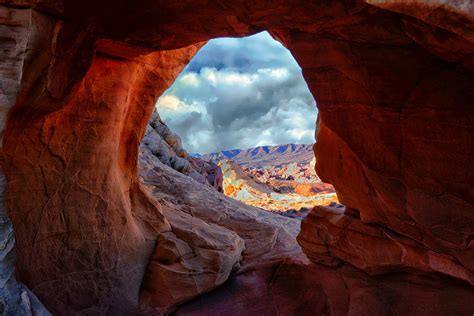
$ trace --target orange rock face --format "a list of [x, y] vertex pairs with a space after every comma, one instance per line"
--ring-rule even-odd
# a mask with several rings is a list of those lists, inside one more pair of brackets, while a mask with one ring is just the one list
[[[474, 274], [467, 269], [461, 266], [454, 260], [448, 256], [437, 253], [410, 239], [400, 235], [382, 226], [369, 225], [365, 224], [355, 217], [347, 214], [343, 210], [330, 207], [315, 207], [302, 224], [302, 231], [298, 237], [298, 241], [310, 259], [327, 265], [339, 265], [341, 260], [350, 263], [358, 268], [362, 269], [372, 275], [386, 273], [403, 269], [414, 269], [422, 271], [443, 273], [469, 282], [474, 285]], [[318, 236], [317, 240], [313, 236]]]
[[[14, 177], [7, 189], [8, 196], [31, 196], [27, 199], [8, 199], [7, 204], [17, 237], [17, 276], [36, 293], [52, 312], [71, 313], [83, 312], [94, 313], [104, 308], [134, 314], [138, 312], [138, 295], [145, 268], [159, 233], [172, 230], [161, 212], [138, 185], [136, 158], [139, 144], [152, 107], [144, 110], [141, 104], [153, 102], [179, 72], [177, 65], [185, 65], [196, 49], [192, 47], [181, 51], [146, 56], [141, 61], [123, 61], [97, 56], [73, 95], [66, 103], [51, 113], [28, 114], [34, 106], [41, 107], [41, 103], [25, 104], [10, 114], [8, 133], [4, 139], [4, 155], [7, 177]], [[157, 72], [165, 63], [173, 69], [169, 74]], [[154, 64], [153, 70], [147, 69], [149, 64]], [[168, 64], [166, 55], [174, 61]]]
[[[461, 127], [471, 125], [469, 117], [473, 114], [467, 105], [472, 97], [472, 90], [468, 87], [473, 79], [472, 72], [464, 67], [453, 69], [451, 63], [445, 62], [423, 50], [401, 50], [354, 61], [357, 66], [344, 65], [347, 69], [333, 69], [335, 73], [350, 72], [350, 77], [341, 79], [340, 83], [349, 85], [336, 90], [327, 85], [317, 86], [322, 95], [318, 100], [321, 116], [321, 121], [316, 149], [318, 160], [317, 171], [323, 180], [333, 184], [342, 203], [360, 211], [361, 221], [382, 224], [439, 252], [450, 255], [472, 271], [474, 253], [470, 239], [473, 226], [472, 185], [468, 183], [473, 176], [464, 167], [470, 158], [468, 152], [474, 145], [468, 131]], [[371, 94], [355, 94], [364, 90], [354, 86], [355, 82], [363, 86], [365, 81], [371, 88]], [[350, 49], [358, 56], [362, 56], [367, 44], [360, 44]], [[343, 105], [347, 102], [355, 102], [352, 111], [345, 111]], [[378, 62], [384, 67], [372, 69], [368, 66]], [[315, 82], [322, 75], [314, 72]], [[367, 63], [364, 71], [360, 73], [360, 67]], [[329, 47], [342, 45], [328, 42]], [[368, 78], [368, 70], [373, 71]], [[341, 157], [336, 160], [329, 157]], [[341, 89], [348, 94], [341, 94]], [[388, 57], [392, 62], [386, 63]]]
[[[238, 297], [215, 291], [202, 298], [205, 307], [196, 307], [195, 302], [183, 307], [182, 313], [263, 311], [280, 297], [284, 303], [272, 311], [286, 313], [314, 311], [333, 314], [405, 314], [410, 311], [431, 314], [453, 314], [472, 313], [472, 285], [454, 278], [470, 281], [474, 266], [474, 170], [474, 136], [473, 14], [468, 7], [421, 5], [419, 1], [374, 1], [377, 7], [362, 1], [297, 2], [289, 6], [287, 1], [222, 1], [210, 4], [206, 1], [129, 1], [15, 0], [1, 1], [2, 51], [2, 75], [1, 108], [8, 116], [3, 133], [1, 168], [7, 177], [4, 205], [16, 231], [16, 274], [54, 314], [137, 314], [140, 288], [147, 265], [165, 245], [159, 237], [171, 231], [171, 226], [157, 203], [141, 187], [137, 174], [138, 147], [156, 99], [171, 83], [203, 41], [220, 36], [241, 36], [267, 29], [292, 51], [318, 104], [320, 116], [316, 150], [318, 173], [323, 181], [333, 184], [340, 199], [355, 217], [333, 222], [332, 215], [323, 215], [317, 225], [318, 209], [306, 220], [300, 237], [304, 251], [316, 261], [348, 263], [377, 274], [409, 269], [399, 281], [398, 274], [371, 277], [349, 266], [330, 269], [316, 265], [285, 265], [285, 270], [255, 266], [255, 274], [235, 272], [226, 286], [241, 284]], [[390, 251], [384, 256], [344, 246], [346, 222], [357, 228], [352, 234], [363, 247]], [[257, 230], [240, 230], [247, 247], [259, 247]], [[307, 297], [297, 296], [298, 300], [286, 300], [286, 284], [300, 275], [302, 279], [288, 287], [294, 293], [308, 293]], [[403, 237], [390, 240], [380, 240], [385, 228]], [[226, 228], [246, 227], [244, 217], [228, 222]], [[408, 295], [406, 284], [413, 285], [415, 295]], [[206, 280], [209, 290], [217, 282]], [[328, 240], [325, 253], [319, 246]], [[231, 303], [241, 297], [242, 306]], [[344, 297], [333, 293], [343, 288]], [[380, 261], [386, 258], [389, 269]], [[251, 287], [263, 290], [252, 293]]]
[[[270, 211], [289, 215], [296, 212], [301, 214], [315, 206], [320, 205], [327, 205], [331, 203], [337, 203], [337, 197], [334, 191], [327, 193], [313, 193], [310, 195], [300, 195], [292, 189], [300, 184], [295, 181], [281, 181], [272, 179], [273, 175], [267, 178], [265, 176], [266, 182], [260, 181], [258, 175], [253, 174], [248, 168], [244, 169], [238, 164], [229, 159], [223, 159], [219, 161], [219, 166], [223, 173], [223, 178], [224, 194], [246, 204]], [[318, 176], [314, 176], [315, 181]]]

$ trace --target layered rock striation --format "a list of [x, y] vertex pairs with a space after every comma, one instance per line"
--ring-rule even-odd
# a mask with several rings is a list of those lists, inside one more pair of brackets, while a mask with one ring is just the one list
[[280, 180], [264, 181], [258, 180], [258, 176], [254, 176], [252, 172], [246, 172], [240, 165], [229, 159], [224, 159], [219, 162], [219, 166], [222, 170], [224, 177], [223, 185], [224, 189], [224, 194], [244, 203], [253, 206], [261, 208], [266, 210], [278, 212], [284, 214], [291, 210], [294, 211], [311, 208], [317, 205], [325, 205], [338, 201], [334, 192], [322, 192], [304, 195], [296, 193], [294, 188], [299, 186], [294, 180], [278, 181]]
[[331, 266], [338, 266], [343, 261], [365, 271], [371, 275], [384, 274], [395, 271], [406, 270], [417, 270], [429, 272], [439, 272], [474, 284], [474, 274], [467, 269], [461, 266], [449, 256], [443, 255], [426, 248], [412, 239], [403, 236], [383, 226], [363, 224], [356, 216], [346, 213], [344, 208], [338, 208], [327, 206], [318, 206], [309, 214], [302, 224], [302, 230], [298, 237], [298, 241], [307, 255], [311, 260]]
[[161, 119], [158, 112], [155, 110], [152, 115], [143, 139], [141, 143], [141, 147], [145, 147], [163, 163], [203, 184], [209, 184], [217, 190], [222, 191], [223, 175], [221, 169], [215, 163], [205, 161], [205, 160], [190, 156], [182, 146], [182, 142], [180, 136], [173, 132]]
[[203, 160], [217, 163], [222, 169], [224, 175], [223, 184], [223, 191], [226, 195], [249, 205], [272, 211], [276, 211], [287, 216], [301, 217], [312, 207], [318, 205], [325, 205], [338, 202], [334, 188], [329, 184], [322, 182], [316, 173], [315, 168], [316, 160], [312, 149], [313, 145], [297, 144], [286, 144], [275, 146], [261, 146], [243, 150], [237, 149], [202, 155], [196, 155], [196, 157]]
[[296, 236], [299, 230], [299, 222], [249, 206], [226, 196], [209, 186], [198, 182], [188, 175], [183, 174], [164, 164], [142, 146], [139, 163], [141, 180], [148, 194], [154, 198], [160, 205], [171, 226], [172, 232], [166, 232], [160, 236], [144, 278], [141, 297], [141, 313], [147, 315], [163, 314], [177, 309], [178, 305], [209, 291], [224, 283], [233, 271], [240, 279], [252, 278], [252, 274], [260, 275], [260, 268], [275, 267], [287, 258], [300, 263], [309, 263], [296, 242]]
[[311, 197], [315, 197], [322, 194], [333, 195], [333, 200], [337, 201], [334, 189], [332, 185], [322, 182], [315, 171], [315, 167], [316, 159], [314, 158], [308, 163], [302, 162], [295, 157], [295, 161], [275, 166], [276, 165], [267, 165], [255, 168], [251, 167], [243, 167], [243, 170], [253, 178], [270, 186], [277, 192], [284, 193], [297, 193], [295, 194]]

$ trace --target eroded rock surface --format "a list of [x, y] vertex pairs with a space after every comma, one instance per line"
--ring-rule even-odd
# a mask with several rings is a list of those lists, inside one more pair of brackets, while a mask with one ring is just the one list
[[173, 310], [177, 305], [209, 291], [225, 282], [229, 277], [231, 272], [239, 267], [241, 256], [245, 246], [243, 241], [235, 232], [215, 224], [207, 223], [200, 219], [173, 207], [169, 209], [165, 207], [164, 214], [170, 222], [172, 230], [159, 236], [157, 242], [157, 246], [149, 263], [142, 287], [141, 301], [143, 314], [162, 314]]
[[[42, 52], [41, 50], [51, 37], [55, 19], [40, 14], [31, 9], [19, 10], [0, 6], [0, 32], [1, 36], [0, 45], [0, 139], [2, 141], [8, 112], [14, 106], [19, 88], [21, 83], [26, 81], [34, 75], [24, 73], [26, 67], [33, 63], [41, 63], [42, 59], [49, 56], [49, 52]], [[6, 200], [6, 182], [3, 170], [3, 146], [0, 142], [0, 314], [5, 315], [51, 315], [48, 311], [30, 290], [15, 279], [15, 237], [13, 225], [7, 213]]]
[[[246, 243], [241, 260], [227, 281], [213, 291], [206, 293], [215, 283], [203, 280], [199, 271], [208, 270], [207, 277], [213, 280], [216, 273], [214, 264], [195, 257], [191, 266], [185, 258], [165, 264], [158, 258], [165, 248], [167, 258], [176, 256], [176, 243], [176, 238], [155, 249], [155, 254], [147, 271], [141, 297], [143, 315], [155, 315], [165, 310], [174, 311], [176, 315], [219, 315], [223, 314], [242, 315], [256, 314], [273, 315], [318, 315], [322, 314], [339, 315], [383, 314], [388, 312], [411, 314], [467, 314], [474, 306], [472, 302], [474, 295], [470, 285], [450, 278], [439, 278], [434, 275], [416, 275], [406, 272], [400, 272], [392, 265], [393, 274], [372, 277], [340, 261], [335, 269], [309, 263], [294, 240], [299, 230], [299, 220], [283, 217], [251, 207], [229, 198], [205, 186], [159, 162], [157, 158], [142, 149], [140, 156], [140, 174], [148, 192], [160, 203], [172, 226], [188, 226], [190, 222], [196, 231], [206, 232], [206, 240], [214, 240], [223, 229], [228, 237], [236, 233]], [[399, 252], [385, 251], [387, 239], [379, 238], [384, 252], [371, 252], [376, 249], [366, 247], [374, 241], [369, 237], [355, 240], [361, 248], [366, 248], [370, 258], [389, 254], [391, 258], [398, 258]], [[181, 249], [199, 248], [200, 238], [187, 239]], [[177, 298], [192, 297], [196, 297], [192, 301], [176, 306]], [[186, 223], [174, 222], [174, 216], [186, 217]], [[350, 243], [355, 235], [349, 235], [349, 241], [341, 237], [345, 231], [341, 231], [340, 241]], [[314, 231], [306, 230], [312, 236], [317, 235]], [[318, 221], [323, 228], [326, 222]], [[195, 276], [189, 285], [190, 276]], [[378, 262], [380, 270], [383, 263]], [[318, 261], [310, 255], [310, 259]], [[180, 251], [186, 255], [186, 250]]]
[[217, 190], [222, 191], [223, 174], [221, 170], [215, 163], [206, 161], [190, 156], [182, 146], [182, 142], [180, 136], [173, 132], [161, 119], [156, 109], [153, 113], [141, 144], [141, 146], [147, 147], [152, 154], [159, 158], [161, 162], [186, 175], [201, 183], [209, 184]]
[[[258, 265], [235, 273], [227, 286], [242, 284], [240, 296], [230, 295], [235, 288], [222, 288], [182, 307], [178, 312], [283, 312], [308, 311], [312, 301], [316, 311], [344, 314], [422, 313], [431, 314], [472, 314], [472, 286], [451, 268], [437, 267], [423, 257], [431, 252], [455, 264], [468, 275], [474, 270], [474, 193], [473, 116], [473, 8], [461, 0], [443, 5], [444, 1], [372, 1], [376, 6], [360, 1], [297, 1], [290, 6], [287, 1], [222, 1], [211, 5], [205, 1], [123, 1], [23, 0], [1, 1], [2, 59], [1, 111], [8, 112], [3, 138], [2, 168], [6, 176], [5, 207], [13, 224], [17, 246], [16, 275], [54, 314], [138, 314], [139, 291], [147, 265], [157, 248], [160, 236], [169, 235], [173, 228], [154, 199], [168, 191], [169, 206], [191, 204], [193, 216], [237, 233], [251, 251], [242, 258]], [[243, 36], [266, 29], [285, 44], [295, 57], [318, 104], [320, 120], [316, 150], [318, 174], [323, 181], [333, 183], [339, 198], [360, 221], [357, 225], [379, 225], [415, 243], [402, 246], [424, 258], [397, 262], [410, 270], [401, 276], [394, 271], [374, 278], [352, 267], [328, 268], [316, 265], [287, 264], [288, 272], [258, 264], [283, 257], [305, 258], [290, 240], [292, 235], [270, 217], [258, 222], [252, 210], [233, 217], [232, 207], [215, 197], [205, 204], [191, 188], [184, 193], [175, 187], [187, 183], [177, 171], [171, 179], [160, 172], [152, 184], [158, 188], [150, 195], [140, 186], [137, 173], [138, 147], [155, 102], [206, 39], [221, 36]], [[337, 260], [352, 262], [362, 268], [379, 270], [378, 256], [357, 264], [358, 253], [339, 253]], [[301, 300], [285, 301], [284, 285], [297, 276], [305, 277], [292, 288]], [[330, 223], [331, 234], [319, 236], [303, 229], [302, 236], [317, 246], [330, 235], [341, 235]], [[280, 295], [265, 291], [250, 292], [251, 288], [276, 290]], [[221, 280], [205, 281], [209, 289]], [[388, 255], [390, 265], [398, 264], [394, 257]], [[2, 224], [2, 236], [11, 226]], [[222, 265], [230, 270], [234, 259]], [[288, 276], [279, 279], [273, 270]]]
[[[170, 225], [155, 202], [142, 190], [136, 176], [136, 156], [152, 107], [144, 111], [141, 104], [152, 102], [162, 93], [197, 50], [197, 45], [183, 50], [146, 55], [136, 60], [120, 60], [96, 56], [80, 82], [66, 73], [58, 72], [67, 78], [60, 81], [40, 80], [56, 67], [65, 67], [61, 58], [52, 69], [40, 63], [41, 59], [25, 65], [24, 73], [36, 80], [24, 80], [25, 87], [21, 88], [15, 110], [10, 112], [8, 130], [3, 142], [5, 173], [8, 178], [14, 177], [18, 180], [7, 182], [6, 196], [29, 195], [29, 199], [6, 198], [8, 214], [12, 220], [17, 241], [16, 258], [16, 276], [30, 288], [53, 314], [100, 313], [138, 314], [139, 292], [145, 270], [159, 234], [172, 230]], [[68, 40], [76, 40], [79, 52], [85, 54], [90, 39], [82, 33], [75, 37], [71, 36]], [[73, 94], [64, 99], [58, 98], [67, 82], [73, 82]], [[39, 82], [45, 85], [31, 89], [31, 82]], [[129, 124], [119, 124], [125, 120]], [[32, 108], [42, 109], [36, 112]]]
[[296, 236], [299, 230], [299, 221], [274, 214], [249, 206], [228, 197], [209, 186], [198, 182], [189, 176], [183, 174], [162, 163], [148, 148], [142, 146], [140, 154], [140, 170], [141, 180], [147, 191], [161, 205], [163, 212], [170, 224], [172, 231], [161, 234], [144, 278], [141, 297], [142, 313], [152, 315], [172, 311], [178, 304], [207, 292], [226, 281], [233, 270], [244, 278], [251, 277], [244, 271], [250, 267], [257, 270], [252, 273], [260, 276], [260, 267], [267, 267], [276, 265], [278, 261], [288, 258], [296, 262], [309, 263], [296, 242]]
[[288, 186], [288, 192], [284, 192], [273, 187], [271, 183], [260, 181], [250, 173], [245, 172], [241, 166], [229, 159], [224, 159], [219, 162], [219, 166], [222, 170], [224, 177], [223, 185], [224, 189], [224, 194], [246, 204], [267, 210], [284, 213], [289, 210], [299, 210], [303, 208], [311, 208], [316, 205], [326, 205], [332, 202], [337, 202], [337, 197], [333, 192], [325, 193], [321, 193], [310, 195], [303, 195], [296, 193]]
[[310, 259], [327, 265], [336, 266], [340, 264], [341, 260], [347, 262], [372, 275], [386, 273], [406, 269], [412, 269], [430, 272], [439, 272], [461, 279], [474, 285], [474, 275], [470, 271], [448, 256], [442, 255], [425, 248], [415, 241], [398, 234], [382, 226], [364, 224], [355, 216], [346, 214], [344, 208], [337, 208], [320, 206], [313, 209], [303, 221], [302, 230], [298, 237], [298, 241]]

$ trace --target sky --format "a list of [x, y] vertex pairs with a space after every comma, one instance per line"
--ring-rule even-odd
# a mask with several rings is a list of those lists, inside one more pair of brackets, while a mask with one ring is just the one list
[[191, 153], [208, 153], [231, 149], [245, 149], [258, 146], [294, 143], [313, 144], [317, 111], [314, 99], [305, 82], [300, 68], [289, 51], [266, 32], [262, 33], [243, 38], [221, 38], [211, 40], [204, 46], [199, 51], [178, 77], [174, 83], [158, 100], [156, 106], [163, 121], [182, 138], [184, 148]]

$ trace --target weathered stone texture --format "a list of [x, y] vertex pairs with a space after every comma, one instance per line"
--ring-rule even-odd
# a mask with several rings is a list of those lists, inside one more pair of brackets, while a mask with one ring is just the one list
[[[396, 248], [389, 253], [390, 273], [372, 278], [352, 267], [328, 268], [317, 265], [303, 266], [304, 257], [291, 238], [277, 239], [286, 228], [255, 224], [255, 216], [238, 216], [225, 220], [226, 238], [236, 233], [252, 251], [242, 253], [244, 261], [256, 263], [254, 275], [241, 271], [231, 274], [230, 282], [243, 282], [242, 296], [213, 292], [202, 299], [206, 307], [185, 306], [201, 312], [263, 311], [259, 307], [276, 306], [269, 293], [285, 302], [285, 284], [300, 275], [305, 277], [287, 288], [294, 292], [312, 291], [293, 305], [280, 305], [272, 311], [286, 313], [307, 312], [311, 305], [319, 312], [358, 314], [390, 313], [405, 314], [411, 310], [435, 314], [472, 313], [472, 286], [454, 277], [469, 281], [474, 267], [474, 171], [470, 167], [474, 161], [473, 23], [472, 7], [457, 1], [454, 6], [422, 1], [375, 1], [376, 7], [361, 1], [274, 1], [163, 1], [150, 0], [128, 1], [18, 0], [0, 2], [1, 53], [0, 127], [8, 111], [3, 137], [2, 168], [6, 176], [5, 207], [15, 229], [17, 259], [15, 264], [18, 279], [29, 287], [54, 314], [136, 314], [139, 310], [140, 287], [148, 263], [164, 246], [163, 235], [173, 239], [173, 220], [167, 220], [158, 202], [140, 185], [137, 173], [138, 149], [155, 102], [206, 39], [222, 36], [244, 36], [266, 29], [289, 48], [302, 68], [305, 79], [317, 102], [320, 114], [316, 151], [318, 172], [322, 180], [333, 184], [359, 231], [371, 231], [363, 236], [380, 236], [382, 230], [399, 235], [409, 256], [404, 260], [394, 260]], [[330, 234], [313, 234], [315, 211], [306, 221], [300, 239], [310, 258], [320, 260], [311, 247], [345, 231], [318, 222], [317, 230], [333, 229]], [[383, 272], [377, 254], [364, 261], [358, 260], [362, 253], [338, 253], [339, 243], [329, 243], [327, 262], [347, 262], [367, 271]], [[203, 281], [205, 291], [218, 284], [235, 264], [241, 245], [213, 236], [226, 246], [234, 245], [223, 265], [225, 272]], [[273, 276], [275, 265], [257, 265], [263, 254], [266, 262], [284, 253], [298, 263], [285, 265], [289, 270], [281, 280]], [[207, 223], [218, 213], [193, 207], [194, 216]], [[391, 267], [398, 265], [406, 273], [400, 282]], [[345, 283], [345, 299], [333, 293]], [[217, 211], [222, 203], [217, 199], [208, 205]], [[249, 287], [262, 289], [249, 299]], [[413, 297], [407, 294], [407, 284], [416, 288]], [[239, 296], [244, 304], [228, 309]], [[328, 288], [313, 278], [334, 282]], [[5, 218], [2, 235], [12, 227]], [[167, 180], [163, 177], [155, 179], [155, 186]], [[392, 248], [394, 240], [381, 242]], [[193, 203], [192, 195], [181, 197]], [[258, 240], [259, 234], [264, 234], [265, 243]], [[184, 241], [193, 248], [194, 239]], [[217, 293], [219, 300], [209, 301]]]

